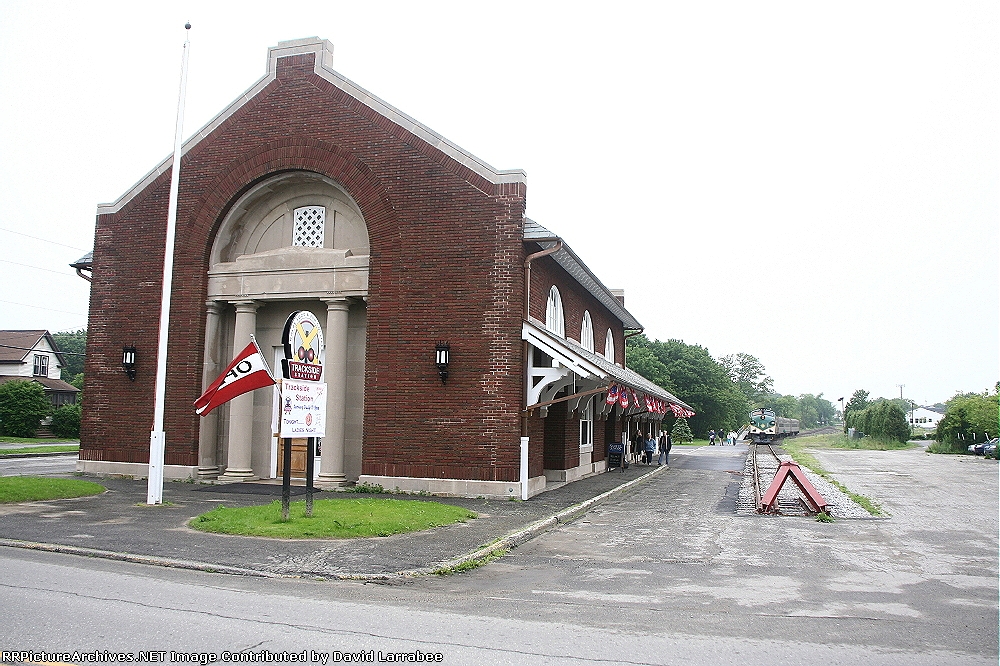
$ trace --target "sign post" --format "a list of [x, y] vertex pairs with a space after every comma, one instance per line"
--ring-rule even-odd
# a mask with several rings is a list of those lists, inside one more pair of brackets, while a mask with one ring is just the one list
[[292, 438], [307, 438], [306, 479], [306, 516], [311, 518], [313, 506], [315, 454], [316, 438], [325, 436], [327, 386], [323, 380], [323, 358], [324, 350], [322, 330], [317, 318], [310, 311], [295, 311], [287, 318], [282, 337], [284, 352], [282, 364], [281, 402], [279, 436], [283, 442], [282, 519], [287, 521], [289, 512], [291, 469], [292, 460], [291, 451]]

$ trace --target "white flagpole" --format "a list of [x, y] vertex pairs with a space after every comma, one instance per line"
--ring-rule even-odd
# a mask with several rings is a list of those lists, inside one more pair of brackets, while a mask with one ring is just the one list
[[185, 23], [186, 35], [183, 51], [180, 87], [175, 130], [175, 137], [168, 208], [161, 303], [155, 394], [154, 423], [151, 431], [147, 499], [149, 505], [162, 503], [165, 446], [166, 438], [164, 430], [165, 392], [168, 332], [172, 282], [173, 262], [182, 142], [182, 133], [188, 64], [190, 23]]

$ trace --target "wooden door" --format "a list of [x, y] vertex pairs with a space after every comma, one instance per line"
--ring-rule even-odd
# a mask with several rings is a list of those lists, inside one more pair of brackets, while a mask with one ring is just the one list
[[[291, 477], [305, 479], [306, 473], [308, 440], [305, 438], [295, 438], [291, 440]], [[284, 449], [285, 439], [279, 438], [277, 478], [282, 478], [284, 470]]]

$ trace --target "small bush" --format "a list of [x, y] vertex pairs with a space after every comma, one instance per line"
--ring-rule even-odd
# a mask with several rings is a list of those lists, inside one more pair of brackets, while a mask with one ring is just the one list
[[0, 435], [27, 438], [34, 436], [40, 424], [40, 421], [51, 413], [52, 407], [41, 385], [34, 381], [8, 381], [0, 386]]
[[80, 433], [81, 415], [81, 407], [77, 404], [67, 404], [56, 408], [52, 416], [51, 430], [56, 437], [74, 439], [79, 438]]
[[346, 489], [346, 492], [369, 494], [380, 494], [385, 493], [385, 489], [379, 484], [360, 483], [350, 488]]

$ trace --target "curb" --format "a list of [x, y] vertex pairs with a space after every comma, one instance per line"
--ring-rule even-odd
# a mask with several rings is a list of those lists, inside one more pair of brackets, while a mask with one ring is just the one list
[[17, 454], [3, 454], [2, 450], [0, 450], [0, 460], [8, 459], [31, 458], [54, 457], [78, 456], [80, 451], [58, 452], [25, 453]]
[[57, 544], [52, 544], [6, 539], [0, 539], [0, 547], [7, 547], [75, 555], [173, 568], [197, 570], [213, 573], [271, 578], [299, 577], [297, 576], [286, 576], [257, 570], [221, 565], [214, 565], [205, 563], [152, 556], [148, 556]]
[[253, 569], [186, 560], [134, 554], [57, 544], [52, 544], [0, 538], [0, 547], [6, 547], [74, 555], [164, 567], [240, 576], [275, 579], [292, 578], [307, 578], [364, 581], [384, 581], [432, 574], [443, 569], [451, 569], [466, 563], [483, 558], [498, 550], [514, 548], [534, 538], [557, 524], [570, 522], [596, 505], [645, 481], [669, 468], [662, 466], [624, 484], [530, 524], [471, 552], [430, 566], [408, 571], [378, 574], [357, 573], [312, 575], [308, 573], [285, 574]]

